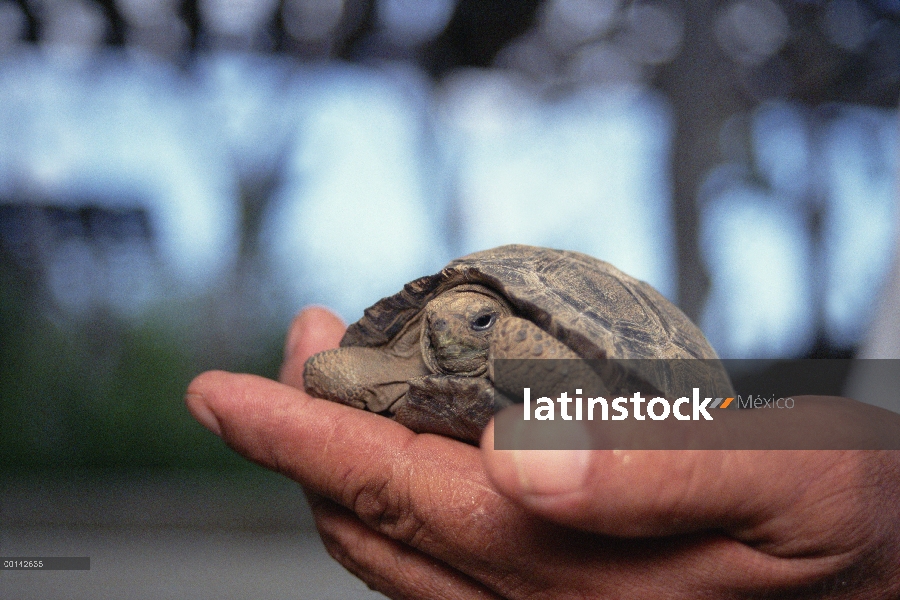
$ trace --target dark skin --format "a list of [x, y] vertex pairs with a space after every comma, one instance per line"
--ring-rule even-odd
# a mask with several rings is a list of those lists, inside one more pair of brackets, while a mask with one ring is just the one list
[[299, 482], [307, 493], [325, 547], [338, 561], [372, 587], [393, 598], [686, 598], [857, 598], [871, 600], [900, 598], [900, 451], [494, 451], [492, 425], [488, 426], [479, 448], [437, 435], [417, 434], [379, 415], [311, 397], [302, 391], [303, 363], [313, 353], [337, 346], [345, 326], [324, 309], [308, 309], [295, 320], [289, 333], [280, 383], [254, 376], [206, 372], [191, 382], [186, 400], [192, 415], [242, 455]]

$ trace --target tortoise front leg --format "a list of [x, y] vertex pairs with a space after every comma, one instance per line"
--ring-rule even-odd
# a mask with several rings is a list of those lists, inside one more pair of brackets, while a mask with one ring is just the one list
[[419, 354], [406, 357], [393, 354], [380, 348], [356, 347], [343, 347], [321, 352], [310, 357], [305, 364], [304, 375], [305, 390], [311, 395], [373, 412], [380, 413], [388, 410], [403, 397], [407, 390], [407, 380], [429, 373]]
[[393, 419], [418, 433], [433, 433], [456, 438], [477, 445], [480, 440], [481, 434], [495, 412], [493, 388], [487, 378], [449, 375], [430, 375], [409, 380], [409, 389], [404, 399], [399, 402]]

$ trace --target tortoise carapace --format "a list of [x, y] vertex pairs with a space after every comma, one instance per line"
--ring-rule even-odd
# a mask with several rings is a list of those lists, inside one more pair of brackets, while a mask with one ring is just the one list
[[[509, 245], [468, 255], [450, 263], [439, 273], [409, 282], [398, 294], [385, 298], [366, 310], [363, 318], [349, 327], [338, 348], [315, 354], [305, 365], [304, 385], [310, 394], [388, 416], [416, 431], [443, 434], [475, 444], [501, 401], [496, 401], [492, 360], [552, 358], [627, 362], [632, 359], [707, 359], [695, 361], [645, 361], [655, 366], [635, 376], [662, 394], [683, 388], [687, 378], [724, 397], [731, 391], [731, 382], [703, 334], [683, 313], [649, 285], [624, 274], [610, 264], [580, 253], [520, 245]], [[673, 363], [688, 364], [689, 368], [671, 369]], [[605, 382], [613, 394], [615, 382]]]

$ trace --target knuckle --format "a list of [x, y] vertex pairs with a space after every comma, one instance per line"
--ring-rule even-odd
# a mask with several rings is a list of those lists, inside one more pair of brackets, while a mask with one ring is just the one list
[[414, 474], [409, 467], [397, 465], [390, 476], [373, 480], [365, 481], [355, 487], [346, 505], [369, 527], [387, 536], [416, 548], [424, 536], [427, 528], [426, 523], [417, 510], [417, 503], [413, 501], [411, 486], [415, 485]]
[[424, 521], [417, 515], [406, 486], [397, 484], [395, 478], [394, 481], [375, 482], [362, 487], [352, 504], [354, 512], [370, 527], [392, 538], [413, 546], [421, 539], [425, 526]]
[[328, 554], [334, 559], [343, 565], [349, 559], [350, 553], [350, 548], [348, 548], [345, 540], [336, 533], [332, 528], [318, 524], [318, 533]]
[[309, 499], [315, 520], [316, 528], [320, 538], [328, 554], [336, 561], [349, 570], [355, 573], [359, 566], [356, 557], [364, 553], [363, 540], [349, 519], [353, 519], [343, 507], [333, 504], [327, 500], [313, 497]]
[[354, 575], [358, 577], [371, 586], [369, 581], [372, 574], [364, 563], [365, 553], [365, 548], [361, 541], [355, 538], [350, 538], [333, 531], [326, 531], [320, 528], [320, 537], [329, 556]]
[[403, 551], [392, 551], [378, 533], [374, 532], [347, 509], [330, 501], [312, 497], [310, 501], [319, 535], [328, 554], [341, 565], [373, 589], [397, 598], [418, 598], [423, 596], [408, 587], [420, 578], [415, 561], [410, 561]]

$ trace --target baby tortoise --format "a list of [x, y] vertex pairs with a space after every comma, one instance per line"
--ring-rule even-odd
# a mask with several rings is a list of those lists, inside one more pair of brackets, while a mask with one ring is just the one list
[[[621, 388], [624, 381], [641, 383], [647, 392], [669, 396], [692, 385], [701, 385], [706, 393], [732, 394], [730, 382], [704, 335], [684, 314], [650, 286], [623, 273], [610, 264], [581, 253], [520, 245], [509, 245], [468, 255], [450, 263], [439, 273], [409, 282], [398, 294], [385, 298], [366, 310], [363, 318], [349, 327], [338, 348], [316, 354], [306, 362], [304, 378], [307, 393], [388, 416], [416, 431], [441, 434], [476, 443], [500, 402], [495, 403], [494, 388], [515, 390], [515, 382], [497, 382], [491, 367], [493, 359], [596, 359], [605, 365], [618, 361], [645, 366], [624, 376], [621, 369], [600, 369], [597, 373], [609, 390]], [[708, 359], [699, 361], [659, 360], [632, 361], [628, 359]]]

